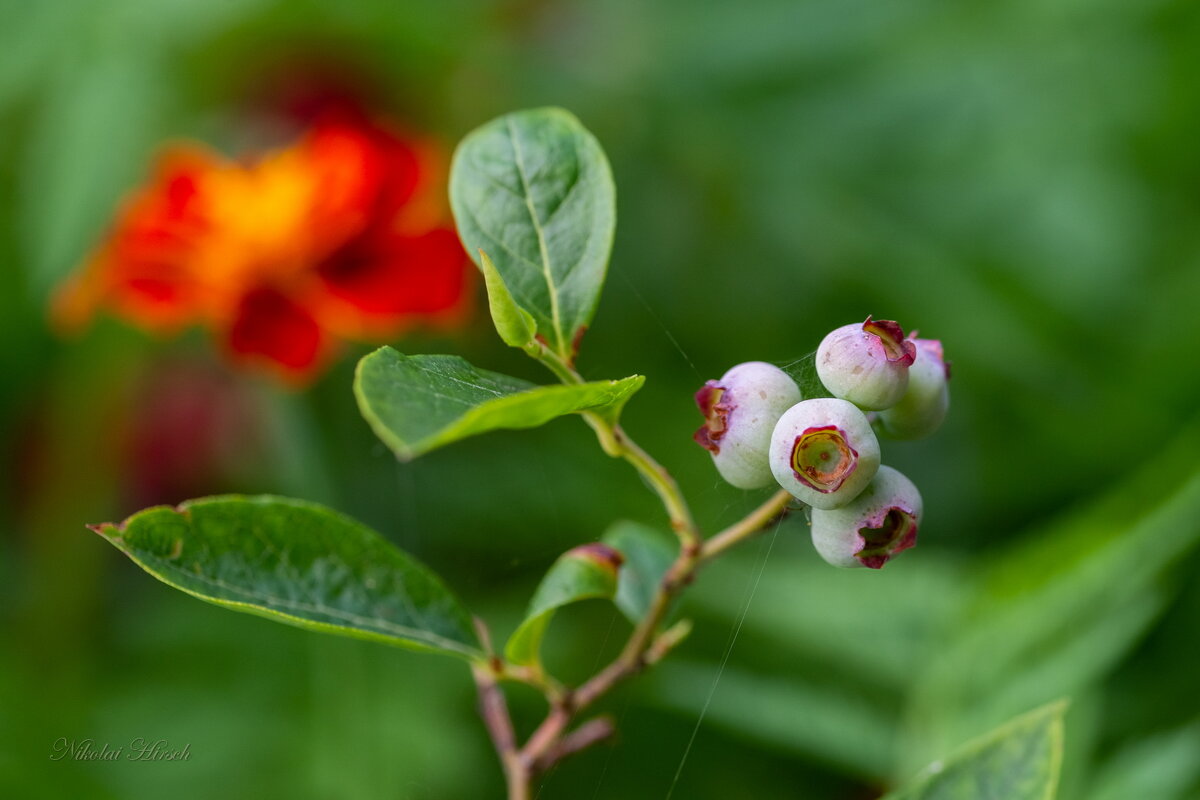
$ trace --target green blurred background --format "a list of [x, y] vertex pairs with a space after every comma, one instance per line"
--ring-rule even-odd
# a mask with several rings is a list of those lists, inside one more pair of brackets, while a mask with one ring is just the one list
[[[832, 327], [876, 314], [943, 340], [954, 367], [951, 419], [932, 441], [885, 445], [885, 458], [919, 483], [928, 509], [919, 547], [879, 573], [839, 572], [818, 561], [799, 517], [705, 572], [684, 608], [698, 630], [668, 664], [610, 699], [622, 737], [561, 767], [545, 780], [541, 798], [665, 797], [695, 730], [673, 797], [869, 800], [966, 739], [1048, 699], [1071, 697], [1063, 798], [1200, 798], [1200, 583], [1192, 577], [1200, 531], [1200, 313], [1200, 5], [1185, 0], [972, 2], [823, 0], [402, 3], [392, 0], [0, 0], [0, 554], [0, 796], [18, 798], [499, 798], [500, 770], [476, 717], [468, 671], [457, 663], [304, 632], [203, 604], [156, 583], [82, 526], [209, 491], [278, 492], [321, 500], [370, 524], [441, 572], [501, 635], [511, 630], [541, 573], [563, 549], [596, 538], [619, 516], [661, 523], [661, 510], [631, 471], [601, 455], [585, 426], [567, 419], [533, 432], [493, 434], [399, 466], [358, 416], [349, 387], [355, 354], [299, 395], [224, 368], [200, 335], [162, 343], [109, 321], [74, 342], [56, 339], [45, 320], [48, 292], [98, 241], [122, 196], [143, 180], [156, 147], [170, 138], [195, 137], [232, 154], [255, 143], [240, 120], [260, 76], [305, 53], [354, 66], [380, 89], [385, 111], [453, 141], [506, 110], [553, 103], [572, 109], [606, 146], [618, 184], [619, 226], [608, 287], [580, 364], [587, 377], [648, 376], [625, 426], [678, 475], [708, 531], [735, 519], [760, 498], [725, 487], [689, 436], [700, 421], [690, 394], [739, 360], [797, 361]], [[586, 605], [559, 614], [548, 656], [565, 676], [583, 677], [622, 641], [626, 623], [608, 606]], [[479, 317], [459, 334], [397, 341], [408, 352], [459, 352], [479, 365], [540, 379]], [[122, 744], [138, 737], [190, 746], [191, 760], [174, 764], [51, 761], [58, 737]], [[536, 721], [539, 700], [514, 692], [519, 725]], [[188, 400], [204, 426], [152, 411]]]

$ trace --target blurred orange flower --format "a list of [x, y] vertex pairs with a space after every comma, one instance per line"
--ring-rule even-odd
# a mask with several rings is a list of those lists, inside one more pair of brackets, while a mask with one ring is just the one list
[[169, 146], [160, 154], [151, 180], [128, 199], [108, 235], [81, 270], [60, 287], [53, 306], [53, 318], [62, 330], [79, 330], [103, 307], [141, 328], [168, 335], [192, 324], [212, 329], [235, 362], [267, 367], [291, 383], [304, 383], [325, 366], [340, 340], [382, 340], [416, 323], [443, 326], [461, 321], [467, 301], [467, 260], [447, 215], [443, 196], [445, 160], [435, 144], [400, 136], [381, 126], [364, 122], [328, 121], [316, 124], [298, 142], [248, 163], [233, 162], [190, 143]]

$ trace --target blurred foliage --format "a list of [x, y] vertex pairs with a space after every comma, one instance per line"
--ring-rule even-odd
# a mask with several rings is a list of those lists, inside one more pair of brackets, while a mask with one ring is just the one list
[[[349, 65], [369, 82], [382, 109], [453, 141], [488, 118], [516, 108], [556, 104], [572, 109], [605, 146], [617, 181], [618, 223], [610, 280], [579, 364], [589, 379], [646, 374], [625, 426], [677, 474], [708, 531], [732, 521], [759, 499], [723, 486], [689, 434], [700, 423], [690, 393], [738, 360], [800, 361], [830, 328], [874, 313], [943, 340], [954, 367], [951, 418], [935, 439], [888, 448], [888, 458], [922, 487], [928, 515], [919, 546], [879, 574], [842, 573], [818, 563], [799, 517], [703, 574], [681, 611], [699, 624], [671, 663], [610, 701], [624, 738], [551, 773], [543, 797], [664, 796], [687, 750], [675, 797], [871, 798], [997, 722], [1058, 696], [1071, 695], [1062, 797], [1188, 799], [1200, 792], [1194, 692], [1200, 589], [1188, 569], [1200, 532], [1196, 345], [1200, 332], [1200, 156], [1193, 139], [1200, 108], [1200, 6], [1183, 0], [964, 2], [526, 2], [334, 0], [0, 0], [0, 475], [7, 490], [0, 499], [0, 795], [19, 797], [207, 797], [218, 783], [247, 796], [332, 799], [498, 797], [499, 769], [475, 713], [467, 671], [363, 642], [327, 640], [198, 603], [150, 580], [81, 525], [124, 516], [144, 503], [131, 442], [148, 416], [140, 389], [170, 363], [220, 370], [197, 337], [156, 343], [109, 323], [74, 341], [55, 341], [44, 322], [47, 293], [88, 251], [163, 140], [195, 136], [232, 154], [273, 141], [251, 112], [283, 65], [298, 57]], [[573, 419], [534, 431], [493, 433], [399, 466], [357, 413], [351, 391], [353, 353], [303, 396], [240, 375], [231, 389], [262, 435], [235, 455], [177, 453], [190, 470], [151, 501], [180, 502], [186, 493], [275, 491], [327, 503], [377, 529], [439, 571], [503, 637], [513, 630], [543, 571], [567, 548], [599, 538], [617, 517], [662, 523], [654, 498]], [[543, 656], [568, 676], [582, 676], [614, 651], [628, 625], [614, 608], [584, 603], [560, 611]], [[507, 374], [544, 379], [481, 318], [457, 336], [412, 336], [395, 344], [407, 353], [453, 352]], [[190, 762], [155, 764], [49, 761], [59, 736], [119, 744], [140, 737], [191, 744]], [[516, 692], [518, 724], [536, 721], [537, 699]]]

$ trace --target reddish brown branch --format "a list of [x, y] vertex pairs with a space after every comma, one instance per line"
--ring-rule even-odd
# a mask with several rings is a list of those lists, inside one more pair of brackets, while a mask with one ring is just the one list
[[541, 757], [530, 764], [535, 772], [542, 772], [568, 757], [613, 736], [616, 731], [614, 722], [611, 717], [601, 716], [585, 722], [576, 729], [564, 735]]
[[[782, 490], [736, 524], [705, 541], [694, 524], [688, 506], [671, 474], [647, 453], [611, 420], [593, 412], [585, 412], [584, 418], [595, 431], [606, 454], [623, 458], [634, 466], [661, 499], [680, 542], [680, 553], [663, 577], [644, 617], [638, 622], [621, 652], [611, 663], [573, 691], [555, 682], [541, 670], [507, 664], [493, 653], [485, 629], [480, 632], [489, 660], [473, 665], [480, 696], [480, 710], [503, 763], [509, 786], [509, 800], [528, 800], [533, 778], [559, 761], [613, 735], [614, 725], [608, 717], [595, 718], [568, 732], [574, 717], [623, 681], [662, 659], [687, 636], [691, 624], [684, 621], [663, 632], [659, 631], [673, 600], [692, 582], [701, 566], [731, 547], [752, 536], [785, 514], [792, 498]], [[523, 682], [542, 690], [551, 708], [523, 747], [518, 746], [499, 684], [502, 679]], [[540, 358], [566, 384], [583, 382], [573, 367], [547, 351]]]

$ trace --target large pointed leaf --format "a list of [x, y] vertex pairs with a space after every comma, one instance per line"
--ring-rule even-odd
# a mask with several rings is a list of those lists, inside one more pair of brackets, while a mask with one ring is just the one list
[[[769, 643], [773, 669], [764, 664], [753, 670], [730, 662], [721, 675], [705, 719], [742, 737], [837, 765], [840, 770], [880, 783], [891, 779], [895, 769], [894, 758], [903, 722], [900, 703], [915, 674], [919, 674], [968, 594], [955, 563], [930, 552], [899, 571], [832, 570], [817, 557], [770, 559], [763, 567], [761, 554], [732, 550], [711, 564], [687, 595], [689, 613], [698, 614], [697, 629], [740, 630], [739, 644], [747, 638]], [[693, 715], [700, 714], [720, 666], [718, 660], [688, 664], [673, 658], [662, 666], [654, 695], [671, 708]], [[747, 611], [744, 600], [753, 587], [753, 602]], [[790, 525], [804, 522], [792, 518], [781, 531], [781, 540]]]
[[1100, 679], [1122, 661], [1150, 627], [1170, 599], [1160, 577], [1200, 544], [1200, 471], [1195, 468], [1195, 453], [1200, 444], [1200, 423], [1181, 430], [1176, 441], [1159, 452], [1154, 460], [1095, 503], [1057, 521], [998, 556], [986, 572], [975, 601], [970, 604], [951, 641], [940, 647], [931, 663], [919, 673], [913, 689], [910, 732], [903, 737], [902, 762], [907, 769], [924, 762], [951, 742], [989, 728], [1021, 709], [1060, 696], [1074, 695]]
[[688, 595], [689, 608], [728, 627], [741, 620], [745, 633], [769, 638], [781, 658], [795, 656], [807, 664], [821, 664], [848, 686], [866, 682], [901, 697], [956, 619], [957, 609], [971, 596], [955, 563], [930, 552], [899, 570], [830, 570], [825, 562], [817, 558], [769, 560], [756, 580], [753, 606], [742, 620], [741, 604], [729, 601], [745, 594], [748, 575], [757, 574], [756, 556], [751, 552], [733, 551], [711, 564]]
[[555, 352], [570, 359], [577, 339], [592, 318], [605, 277], [615, 225], [615, 193], [610, 168], [600, 145], [572, 114], [558, 108], [545, 108], [517, 112], [495, 119], [469, 134], [457, 148], [451, 169], [450, 196], [457, 227], [468, 252], [479, 263], [479, 250], [487, 252], [518, 305], [535, 317], [538, 332]]
[[886, 796], [883, 800], [1052, 800], [1056, 792], [1061, 760], [1065, 703], [1056, 702], [1011, 721], [988, 735], [967, 745], [943, 762], [935, 762], [910, 785]]
[[[100, 236], [123, 190], [139, 178], [144, 159], [162, 133], [162, 114], [171, 98], [167, 61], [151, 47], [126, 46], [63, 62], [54, 81], [42, 87], [31, 118], [27, 149], [13, 162], [19, 166], [22, 180], [18, 210], [23, 216], [15, 230], [26, 235], [25, 250], [18, 263], [30, 268], [29, 287], [43, 297], [85, 256], [94, 239]], [[31, 43], [6, 37], [6, 50], [20, 50]], [[65, 33], [60, 25], [58, 30], [51, 29], [52, 43]], [[9, 33], [8, 13], [0, 12]], [[75, 13], [87, 13], [81, 5]], [[65, 6], [55, 3], [30, 5]], [[70, 59], [69, 48], [62, 54]]]
[[354, 386], [361, 412], [377, 434], [400, 458], [409, 459], [463, 438], [498, 429], [519, 429], [539, 426], [559, 416], [584, 411], [614, 414], [645, 380], [641, 375], [618, 380], [566, 385], [539, 386], [516, 378], [477, 368], [457, 356], [439, 355], [405, 356], [386, 346], [360, 360]]
[[540, 644], [545, 631], [555, 611], [566, 605], [588, 599], [612, 599], [617, 592], [618, 572], [623, 562], [622, 555], [603, 543], [593, 543], [574, 548], [561, 556], [551, 567], [536, 590], [524, 620], [506, 644], [506, 657], [516, 664], [530, 664], [539, 661]]
[[888, 711], [857, 691], [816, 684], [790, 676], [786, 679], [732, 667], [672, 658], [647, 676], [654, 701], [693, 720], [703, 714], [704, 723], [725, 729], [740, 738], [831, 762], [852, 774], [876, 780], [886, 773], [893, 726]]
[[1130, 798], [1152, 798], [1156, 800], [1182, 800], [1196, 797], [1195, 791], [1200, 780], [1200, 718], [1182, 728], [1142, 738], [1126, 745], [1107, 759], [1092, 781], [1088, 800], [1126, 800]]
[[157, 507], [141, 511], [120, 524], [105, 523], [92, 528], [154, 577], [202, 600], [313, 630], [378, 641], [404, 647], [471, 657], [479, 654], [468, 614], [435, 574], [370, 529], [325, 507], [297, 500], [267, 496], [251, 497], [225, 496], [188, 501], [177, 508]]

